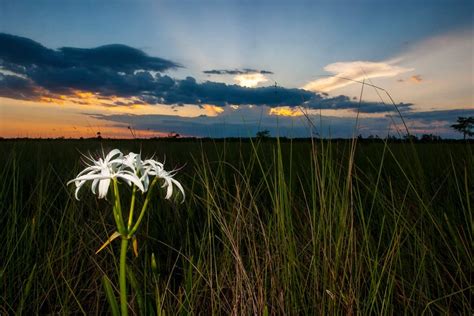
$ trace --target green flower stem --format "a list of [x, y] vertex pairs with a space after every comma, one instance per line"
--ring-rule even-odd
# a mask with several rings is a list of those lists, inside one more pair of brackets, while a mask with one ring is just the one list
[[135, 205], [135, 198], [137, 186], [133, 185], [131, 201], [130, 206], [129, 216], [127, 228], [129, 231], [133, 223], [133, 216]]
[[139, 216], [135, 224], [131, 230], [129, 230], [128, 235], [130, 238], [136, 232], [144, 216], [144, 215], [152, 196], [152, 191], [158, 180], [158, 177], [155, 177], [150, 186], [148, 190], [146, 198], [143, 205]]
[[126, 235], [127, 233], [124, 223], [123, 218], [120, 200], [120, 196], [117, 181], [114, 177], [113, 181], [114, 193], [115, 197], [114, 216], [115, 217], [118, 230], [122, 235]]
[[[117, 231], [122, 234], [123, 234], [123, 229], [120, 225], [120, 212], [121, 211], [117, 210], [117, 202], [116, 204], [114, 200], [114, 207], [113, 205], [112, 209], [114, 216], [115, 223], [117, 226]], [[115, 200], [115, 197], [114, 198]]]
[[126, 263], [128, 243], [130, 238], [132, 237], [137, 230], [143, 218], [149, 203], [152, 197], [152, 191], [158, 180], [156, 176], [150, 185], [150, 186], [139, 216], [132, 228], [133, 220], [133, 216], [135, 205], [136, 188], [134, 185], [133, 189], [130, 207], [129, 217], [127, 227], [124, 225], [117, 182], [115, 179], [113, 180], [115, 197], [114, 214], [119, 232], [122, 233], [120, 258], [119, 277], [120, 298], [121, 312], [122, 316], [128, 316], [126, 277], [126, 271], [127, 267]]
[[127, 300], [126, 277], [126, 259], [128, 243], [128, 239], [122, 236], [121, 243], [120, 264], [119, 277], [120, 299], [121, 308], [121, 312], [122, 316], [127, 316], [128, 314]]

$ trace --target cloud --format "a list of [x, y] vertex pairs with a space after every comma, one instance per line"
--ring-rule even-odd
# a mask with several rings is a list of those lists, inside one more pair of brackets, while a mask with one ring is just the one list
[[102, 67], [121, 72], [129, 73], [139, 69], [162, 72], [171, 69], [182, 67], [178, 64], [168, 60], [156, 57], [150, 57], [142, 51], [125, 45], [115, 44], [89, 49], [67, 47], [61, 48], [59, 50], [67, 61], [71, 62], [77, 67]]
[[[250, 69], [234, 70], [241, 72], [236, 78], [240, 85], [232, 85], [212, 81], [198, 82], [192, 77], [177, 80], [160, 72], [178, 67], [178, 63], [155, 57], [151, 57], [139, 50], [122, 45], [107, 45], [91, 49], [73, 48], [49, 49], [29, 39], [0, 33], [0, 96], [24, 100], [51, 102], [63, 102], [69, 100], [74, 103], [113, 106], [126, 106], [140, 104], [159, 104], [177, 106], [185, 104], [206, 105], [217, 107], [247, 105], [275, 107], [294, 107], [301, 106], [318, 109], [347, 109], [364, 113], [380, 113], [393, 111], [393, 107], [374, 102], [366, 102], [358, 103], [346, 96], [330, 97], [326, 94], [300, 89], [275, 86], [255, 87], [266, 80], [264, 74], [270, 71]], [[400, 104], [408, 109], [412, 104]], [[211, 113], [218, 116], [220, 111], [216, 110]]]
[[0, 73], [0, 96], [15, 99], [24, 100], [39, 99], [41, 95], [36, 88], [32, 81], [18, 76], [12, 75], [5, 75]]
[[417, 74], [419, 75], [414, 75], [410, 77], [410, 81], [415, 83], [419, 83], [423, 81], [422, 77], [420, 76], [422, 75]]
[[330, 73], [334, 74], [334, 76], [318, 79], [310, 82], [303, 86], [303, 89], [316, 92], [321, 92], [323, 91], [328, 92], [351, 84], [355, 81], [361, 81], [365, 79], [384, 77], [393, 77], [406, 72], [412, 71], [414, 69], [395, 66], [393, 61], [387, 62], [354, 61], [353, 61], [351, 62], [339, 62], [330, 64], [325, 66], [324, 70]]
[[420, 83], [424, 80], [420, 74], [416, 74], [418, 75], [413, 75], [410, 77], [406, 79], [403, 79], [401, 78], [396, 81], [400, 82], [407, 82], [416, 83], [414, 84]]
[[227, 69], [218, 70], [216, 69], [203, 71], [203, 73], [210, 75], [234, 75], [255, 74], [273, 74], [273, 72], [266, 70], [259, 70], [247, 68], [243, 68], [245, 69], [231, 69], [233, 70]]
[[195, 104], [210, 104], [220, 106], [228, 104], [240, 105], [245, 104], [277, 106], [285, 105], [294, 106], [300, 105], [304, 102], [311, 99], [316, 95], [312, 92], [299, 89], [294, 89], [279, 87], [267, 87], [249, 88], [236, 85], [229, 85], [222, 83], [207, 81], [199, 84], [193, 77], [188, 77], [183, 80], [175, 80], [175, 84], [164, 93], [156, 91], [162, 98], [162, 102], [166, 104], [180, 103]]
[[[7, 34], [0, 33], [0, 72], [17, 75], [16, 81], [20, 82], [22, 78], [29, 82], [25, 82], [19, 98], [37, 100], [39, 96], [38, 90], [42, 93], [68, 95], [74, 94], [76, 90], [82, 90], [97, 93], [103, 96], [113, 95], [126, 96], [134, 96], [139, 92], [158, 89], [164, 87], [164, 89], [175, 83], [170, 77], [156, 73], [180, 67], [177, 63], [160, 58], [148, 56], [140, 50], [123, 45], [107, 45], [89, 49], [65, 47], [57, 50], [49, 49], [30, 39]], [[12, 83], [13, 77], [5, 77], [0, 82], [2, 92], [0, 96], [16, 98], [8, 88]], [[26, 91], [26, 86], [31, 90]]]
[[[343, 95], [339, 95], [334, 97], [314, 98], [309, 101], [305, 103], [305, 106], [315, 109], [330, 110], [338, 110], [342, 109], [349, 110], [355, 112], [359, 111], [361, 113], [381, 113], [392, 112], [397, 111], [392, 104], [386, 104], [378, 102], [371, 102], [365, 101], [359, 102], [352, 100], [347, 96]], [[396, 105], [400, 111], [406, 112], [410, 110], [413, 104], [409, 103], [400, 103]]]
[[[180, 67], [177, 63], [163, 59], [149, 56], [139, 50], [121, 45], [107, 45], [92, 49], [73, 48], [49, 49], [29, 39], [6, 34], [0, 34], [0, 54], [1, 68], [6, 72], [18, 74], [17, 78], [7, 76], [0, 81], [2, 96], [25, 99], [38, 100], [38, 91], [52, 95], [74, 96], [78, 90], [94, 93], [99, 97], [135, 97], [144, 102], [151, 104], [209, 104], [220, 106], [227, 104], [284, 105], [297, 105], [310, 99], [314, 93], [298, 89], [292, 89], [264, 87], [253, 89], [213, 82], [198, 83], [191, 77], [182, 80], [178, 80], [157, 72]], [[21, 82], [23, 86], [20, 93], [11, 92], [13, 81]], [[241, 72], [253, 72], [253, 69], [245, 69]]]
[[265, 75], [269, 74], [273, 74], [273, 72], [266, 70], [259, 70], [247, 68], [241, 69], [223, 69], [217, 70], [219, 69], [206, 70], [202, 72], [209, 75], [234, 75], [233, 79], [237, 82], [238, 85], [245, 87], [255, 87], [262, 83], [269, 81], [269, 80]]
[[111, 70], [119, 72], [130, 73], [138, 69], [163, 72], [164, 71], [181, 67], [179, 64], [168, 60], [156, 57], [150, 57], [142, 51], [128, 46], [119, 44], [107, 45], [89, 49], [83, 48], [64, 47], [57, 50], [49, 49], [30, 39], [3, 33], [0, 33], [0, 56], [3, 68], [18, 73], [25, 73], [31, 68], [36, 68], [67, 69], [76, 68], [87, 69], [92, 71], [99, 68]]

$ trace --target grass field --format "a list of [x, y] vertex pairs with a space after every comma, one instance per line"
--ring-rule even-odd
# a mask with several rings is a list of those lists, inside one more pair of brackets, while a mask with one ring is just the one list
[[119, 148], [125, 153], [132, 150], [164, 160], [168, 169], [184, 166], [175, 177], [185, 186], [186, 198], [184, 205], [161, 199], [154, 203], [143, 226], [138, 232], [138, 258], [129, 253], [129, 309], [132, 314], [174, 315], [179, 314], [223, 315], [320, 314], [334, 315], [471, 314], [473, 298], [473, 254], [474, 156], [472, 143], [353, 143], [349, 141], [232, 141], [171, 141], [54, 140], [50, 141], [0, 141], [0, 314], [106, 314], [109, 310], [102, 282], [104, 274], [117, 286], [119, 242], [114, 242], [98, 255], [94, 253], [114, 230], [110, 201], [99, 200], [86, 189], [80, 191], [81, 201], [74, 200], [74, 188], [65, 186], [82, 168], [79, 154]]

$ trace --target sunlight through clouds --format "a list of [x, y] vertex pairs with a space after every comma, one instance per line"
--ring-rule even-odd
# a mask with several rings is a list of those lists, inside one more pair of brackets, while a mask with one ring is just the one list
[[241, 74], [234, 77], [234, 80], [241, 86], [251, 88], [255, 87], [259, 84], [268, 81], [268, 77], [267, 79], [263, 74], [259, 73], [252, 73], [250, 74]]
[[280, 116], [293, 117], [302, 116], [303, 114], [303, 112], [299, 108], [281, 107], [277, 107], [275, 108], [271, 108], [269, 111], [269, 115]]
[[217, 116], [221, 113], [224, 112], [224, 109], [221, 107], [216, 106], [208, 104], [205, 104], [202, 106], [208, 116]]

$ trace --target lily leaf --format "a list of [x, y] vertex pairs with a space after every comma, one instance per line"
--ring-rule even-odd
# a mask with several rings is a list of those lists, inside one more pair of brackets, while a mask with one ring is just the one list
[[113, 240], [122, 235], [117, 231], [113, 233], [108, 239], [96, 252], [96, 254], [97, 254], [110, 244]]
[[133, 236], [132, 240], [133, 252], [136, 258], [137, 256], [138, 258], [138, 244], [136, 236]]

